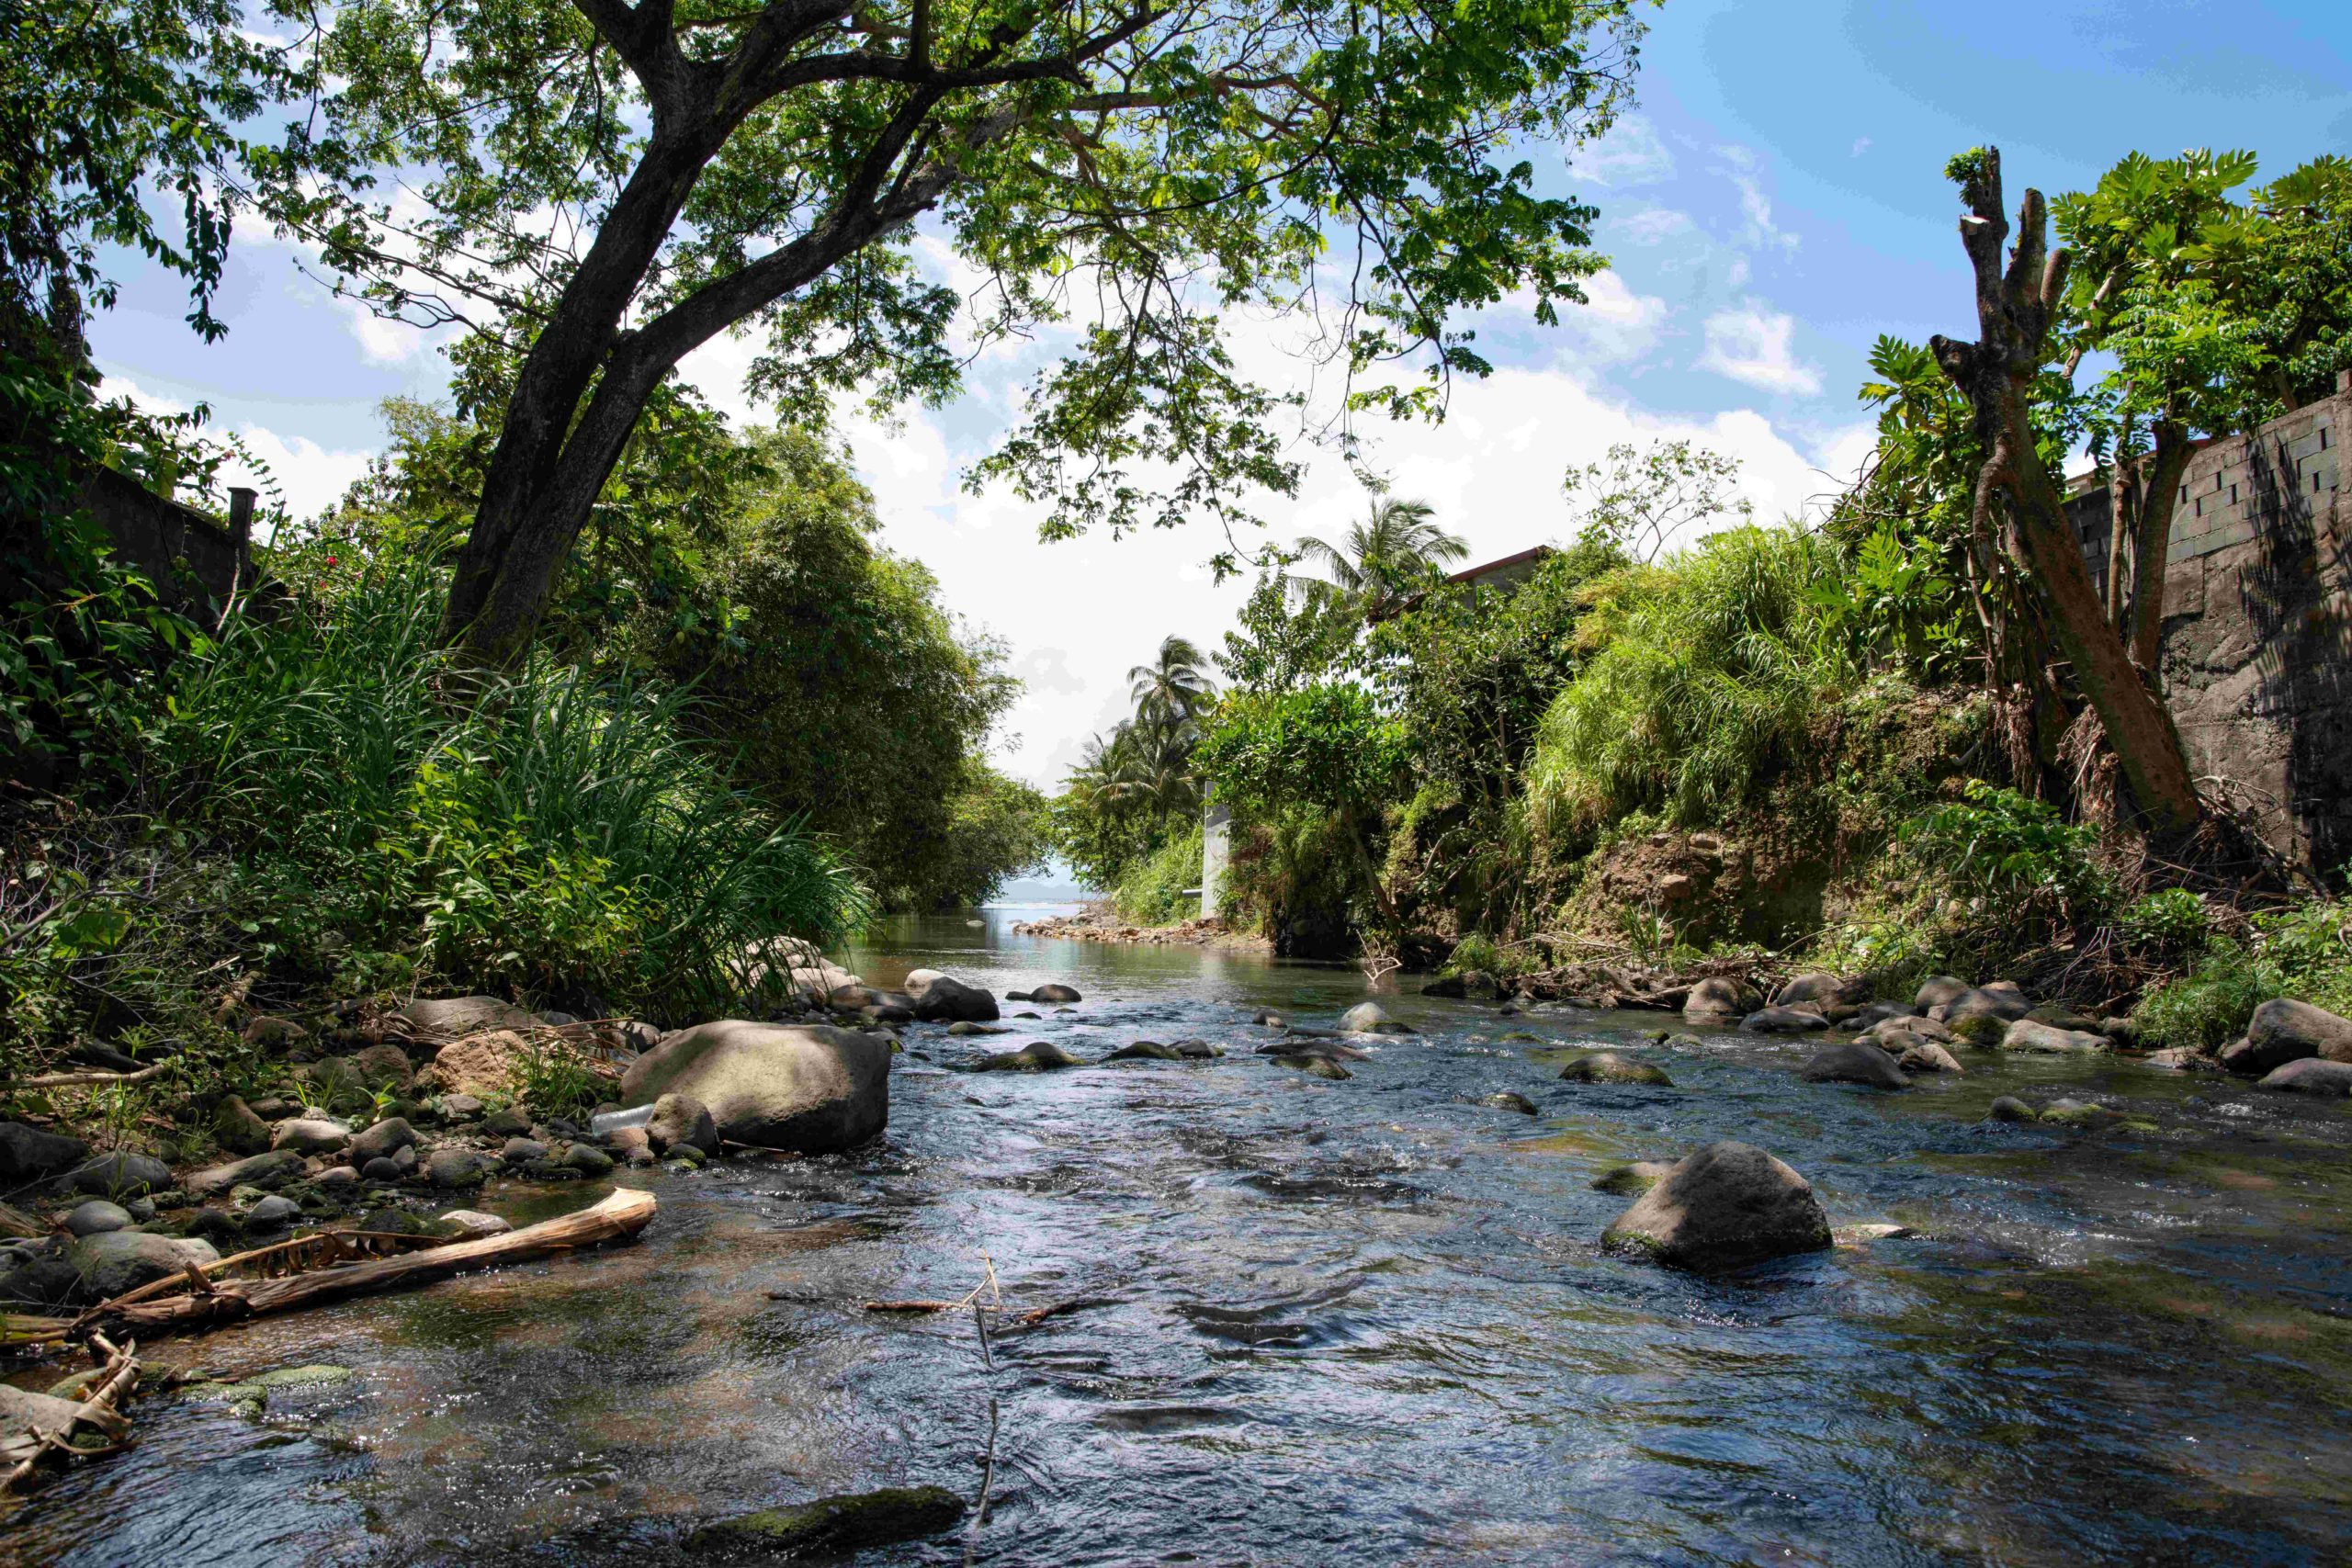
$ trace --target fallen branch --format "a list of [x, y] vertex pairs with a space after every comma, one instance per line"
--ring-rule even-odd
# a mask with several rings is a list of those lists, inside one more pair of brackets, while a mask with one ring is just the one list
[[177, 1064], [179, 1057], [174, 1056], [134, 1072], [96, 1072], [44, 1074], [0, 1084], [0, 1094], [22, 1090], [98, 1085], [118, 1085], [133, 1084], [150, 1080]]

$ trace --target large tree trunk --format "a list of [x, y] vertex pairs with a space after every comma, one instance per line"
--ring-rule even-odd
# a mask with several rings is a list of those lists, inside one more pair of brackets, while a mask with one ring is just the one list
[[[2139, 807], [2165, 829], [2186, 829], [2199, 819], [2199, 799], [2171, 716], [2150, 690], [2107, 614], [2067, 518], [2062, 493], [2041, 457], [2029, 416], [2028, 388], [2041, 367], [2051, 320], [2064, 286], [2066, 253], [2047, 253], [2043, 197], [2029, 189], [2020, 207], [2016, 250], [2003, 271], [2003, 245], [2010, 230], [2003, 211], [1998, 152], [1986, 149], [1964, 183], [1971, 214], [1962, 220], [1962, 239], [1975, 271], [1981, 338], [1972, 344], [1937, 336], [1931, 344], [1948, 376], [1970, 400], [1984, 457], [1974, 502], [1981, 517], [2002, 497], [2007, 502], [2009, 551], [2049, 604], [2052, 631], [2085, 695], [2098, 712]], [[2160, 618], [2164, 549], [2160, 544], [2154, 556], [2141, 555]], [[2143, 540], [2148, 513], [2154, 512], [2168, 533], [2170, 507], [2142, 505]]]
[[2161, 691], [2161, 643], [2171, 525], [2177, 508], [2178, 488], [2194, 448], [2185, 430], [2177, 423], [2165, 419], [2155, 425], [2154, 450], [2144, 463], [2144, 487], [2136, 499], [2136, 564], [2131, 629], [2132, 660]]

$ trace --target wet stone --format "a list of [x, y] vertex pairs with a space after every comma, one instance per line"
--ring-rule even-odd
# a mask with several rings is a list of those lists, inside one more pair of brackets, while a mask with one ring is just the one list
[[1588, 1054], [1566, 1064], [1558, 1077], [1565, 1081], [1674, 1088], [1673, 1079], [1660, 1067], [1617, 1052], [1601, 1051]]
[[689, 1554], [723, 1561], [770, 1560], [781, 1557], [842, 1556], [936, 1534], [956, 1525], [966, 1510], [960, 1496], [935, 1485], [824, 1497], [806, 1504], [737, 1516], [696, 1529], [685, 1540]]

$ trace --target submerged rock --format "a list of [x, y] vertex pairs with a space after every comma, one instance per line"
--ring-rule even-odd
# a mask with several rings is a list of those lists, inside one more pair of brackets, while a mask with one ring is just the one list
[[1674, 1088], [1673, 1080], [1661, 1067], [1619, 1053], [1600, 1050], [1582, 1055], [1566, 1064], [1558, 1077], [1564, 1081]]
[[1896, 1066], [1907, 1072], [1935, 1072], [1965, 1077], [1965, 1069], [1956, 1057], [1941, 1044], [1929, 1041], [1918, 1041], [1903, 1048], [1896, 1059]]
[[2291, 1061], [2315, 1057], [2338, 1062], [2352, 1062], [2352, 1021], [2304, 1002], [2279, 998], [2264, 1002], [2254, 1010], [2245, 1037], [2223, 1048], [2219, 1056], [2222, 1066], [2233, 1073], [2252, 1077], [2264, 1076]]
[[1339, 1031], [1352, 1033], [1386, 1033], [1408, 1034], [1417, 1032], [1412, 1026], [1394, 1019], [1378, 1003], [1367, 1001], [1350, 1008], [1336, 1021]]
[[2352, 1064], [2313, 1057], [2293, 1060], [2266, 1075], [2257, 1085], [2261, 1089], [2330, 1098], [2352, 1097]]
[[1352, 1078], [1352, 1072], [1328, 1055], [1293, 1052], [1271, 1056], [1270, 1060], [1276, 1065], [1299, 1070], [1322, 1078], [1338, 1080]]
[[1886, 1051], [1871, 1043], [1830, 1044], [1818, 1051], [1799, 1068], [1799, 1076], [1807, 1081], [1852, 1083], [1883, 1089], [1909, 1088], [1910, 1080]]
[[719, 1137], [735, 1143], [806, 1153], [828, 1152], [854, 1145], [881, 1132], [888, 1122], [891, 1042], [883, 1037], [827, 1026], [778, 1026], [741, 1021], [718, 1021], [675, 1032], [629, 1066], [622, 1079], [622, 1101], [637, 1105], [670, 1093], [688, 1094], [707, 1106]]
[[1985, 1120], [1999, 1122], [2020, 1123], [2037, 1122], [2040, 1115], [2030, 1104], [2015, 1096], [1996, 1096], [1988, 1108]]
[[985, 990], [935, 970], [921, 969], [909, 973], [902, 986], [913, 1018], [922, 1021], [949, 1021], [992, 1022], [1001, 1016], [996, 998]]
[[1605, 1171], [1589, 1184], [1596, 1190], [1620, 1195], [1635, 1196], [1647, 1192], [1674, 1168], [1670, 1163], [1643, 1161], [1617, 1165]]
[[1138, 1040], [1114, 1050], [1105, 1055], [1104, 1061], [1136, 1059], [1175, 1061], [1183, 1059], [1183, 1054], [1171, 1045], [1148, 1040]]
[[1707, 1145], [1677, 1164], [1603, 1233], [1604, 1245], [1641, 1249], [1669, 1267], [1709, 1271], [1736, 1269], [1776, 1257], [1827, 1249], [1833, 1242], [1826, 1216], [1809, 1182], [1792, 1168], [1760, 1148], [1736, 1140]]
[[1770, 1006], [1780, 1008], [1803, 1008], [1818, 1011], [1827, 1005], [1857, 1002], [1866, 994], [1858, 982], [1826, 973], [1814, 972], [1794, 976], [1776, 989], [1770, 999]]
[[1025, 998], [1036, 1004], [1056, 1005], [1074, 1004], [1082, 1000], [1082, 995], [1073, 987], [1058, 983], [1049, 983], [1034, 988]]
[[2079, 1128], [2095, 1128], [2113, 1125], [2126, 1121], [2123, 1113], [2105, 1105], [2064, 1097], [2042, 1108], [2039, 1119], [2043, 1122]]
[[741, 1515], [698, 1529], [686, 1538], [686, 1551], [695, 1555], [722, 1558], [839, 1557], [934, 1534], [953, 1527], [963, 1516], [966, 1505], [954, 1494], [935, 1485], [824, 1497], [806, 1504]]
[[1525, 1096], [1515, 1092], [1502, 1091], [1486, 1096], [1479, 1103], [1491, 1108], [1512, 1111], [1530, 1116], [1540, 1114], [1539, 1107]]
[[1049, 1042], [1034, 1042], [1019, 1050], [983, 1056], [972, 1068], [977, 1071], [1035, 1071], [1080, 1066], [1091, 1065]]
[[1771, 1006], [1749, 1014], [1742, 1020], [1740, 1027], [1748, 1032], [1801, 1032], [1829, 1029], [1829, 1020], [1818, 1012], [1792, 1007]]

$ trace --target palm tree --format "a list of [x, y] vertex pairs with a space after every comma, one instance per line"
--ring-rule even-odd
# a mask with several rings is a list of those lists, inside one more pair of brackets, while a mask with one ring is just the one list
[[1300, 538], [1295, 547], [1300, 559], [1322, 566], [1329, 579], [1295, 578], [1290, 580], [1303, 598], [1333, 592], [1361, 611], [1367, 621], [1379, 619], [1393, 611], [1413, 583], [1468, 557], [1467, 541], [1443, 531], [1434, 521], [1434, 509], [1429, 502], [1391, 498], [1376, 502], [1364, 521], [1351, 525], [1342, 545], [1336, 547], [1316, 537]]
[[1144, 725], [1163, 725], [1174, 733], [1188, 730], [1215, 694], [1215, 683], [1203, 668], [1205, 661], [1198, 648], [1183, 637], [1171, 635], [1162, 641], [1153, 663], [1132, 667], [1128, 672], [1137, 717]]

